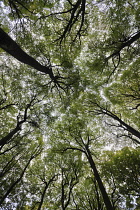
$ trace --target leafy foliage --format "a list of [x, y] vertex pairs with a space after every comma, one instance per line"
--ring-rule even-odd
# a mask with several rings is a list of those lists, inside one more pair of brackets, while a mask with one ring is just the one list
[[[102, 164], [101, 166], [104, 179], [106, 179], [109, 185], [116, 193], [119, 197], [125, 197], [125, 198], [127, 202], [127, 208], [128, 208], [132, 205], [134, 208], [134, 204], [131, 203], [135, 197], [137, 199], [139, 196], [139, 187], [140, 183], [139, 180], [140, 170], [139, 172], [140, 152], [139, 147], [136, 149], [129, 148], [125, 146], [122, 150], [114, 152], [110, 151], [105, 154], [105, 159], [106, 159]], [[121, 200], [123, 201], [124, 198]], [[120, 206], [122, 205], [121, 203]]]
[[121, 1], [115, 0], [94, 0], [68, 0], [64, 1], [36, 0], [5, 0], [0, 2], [0, 20], [1, 24], [0, 35], [0, 63], [1, 67], [0, 88], [0, 161], [1, 165], [0, 172], [0, 201], [1, 209], [21, 209], [25, 210], [56, 209], [76, 209], [104, 210], [119, 209], [139, 209], [139, 163], [140, 125], [139, 121], [140, 115], [140, 62], [139, 58], [140, 50], [140, 6], [138, 0]]

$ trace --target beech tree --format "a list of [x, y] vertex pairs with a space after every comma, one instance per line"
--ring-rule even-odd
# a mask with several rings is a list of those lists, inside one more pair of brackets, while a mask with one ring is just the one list
[[[140, 115], [140, 73], [139, 69], [140, 65], [139, 53], [140, 39], [140, 6], [138, 0], [126, 0], [122, 1], [114, 0], [63, 0], [33, 0], [2, 0], [0, 4], [0, 75], [0, 161], [1, 165], [0, 170], [0, 201], [1, 209], [21, 209], [25, 210], [38, 209], [76, 209], [90, 209], [107, 210], [116, 209], [127, 208], [133, 203], [133, 208], [137, 209], [139, 204], [138, 191], [139, 170], [136, 156], [140, 141], [140, 125], [139, 121]], [[128, 175], [132, 169], [135, 180], [129, 180]], [[131, 155], [136, 158], [132, 161], [128, 161]], [[130, 162], [128, 166], [125, 161]], [[135, 167], [129, 168], [132, 164]]]

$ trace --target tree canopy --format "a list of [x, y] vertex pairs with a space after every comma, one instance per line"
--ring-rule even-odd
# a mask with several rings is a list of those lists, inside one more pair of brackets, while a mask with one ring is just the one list
[[33, 0], [0, 0], [0, 7], [0, 111], [0, 209], [5, 210], [53, 210], [57, 209], [68, 210], [103, 210], [138, 209], [140, 208], [140, 113], [140, 5], [138, 0], [126, 0], [122, 1], [116, 0]]

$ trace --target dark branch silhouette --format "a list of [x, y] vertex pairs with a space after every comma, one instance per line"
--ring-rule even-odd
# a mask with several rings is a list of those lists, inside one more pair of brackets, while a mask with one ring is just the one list
[[9, 104], [7, 105], [6, 105], [2, 107], [0, 107], [0, 110], [6, 109], [12, 106], [17, 105], [15, 104]]
[[0, 47], [5, 51], [11, 55], [19, 61], [32, 67], [37, 70], [41, 72], [49, 75], [51, 79], [52, 80], [56, 82], [55, 76], [54, 75], [50, 66], [44, 66], [42, 65], [32, 57], [29, 55], [24, 51], [21, 48], [9, 35], [0, 28]]
[[2, 204], [7, 197], [12, 191], [14, 188], [22, 179], [31, 161], [41, 153], [42, 149], [40, 146], [37, 146], [33, 152], [32, 152], [31, 156], [27, 162], [20, 175], [18, 179], [17, 177], [17, 180], [11, 184], [11, 185], [7, 191], [1, 199], [0, 202], [0, 206]]
[[18, 133], [21, 129], [22, 124], [26, 122], [28, 117], [27, 113], [31, 106], [32, 106], [35, 99], [34, 97], [30, 102], [31, 103], [27, 104], [25, 109], [23, 119], [21, 120], [19, 120], [19, 116], [17, 116], [17, 124], [15, 128], [4, 137], [1, 139], [0, 140], [0, 145], [3, 146], [9, 142], [14, 136], [14, 135]]
[[70, 18], [66, 26], [65, 27], [63, 32], [57, 40], [60, 40], [60, 44], [66, 37], [68, 33], [69, 34], [72, 29], [72, 28], [74, 25], [79, 19], [80, 18], [81, 18], [81, 22], [78, 30], [74, 40], [75, 41], [78, 35], [80, 38], [82, 30], [84, 24], [85, 14], [85, 8], [86, 0], [79, 0], [74, 4], [75, 5], [71, 4], [72, 8], [71, 9], [71, 13]]
[[121, 43], [119, 47], [109, 56], [105, 59], [108, 60], [109, 60], [109, 59], [114, 57], [120, 55], [120, 53], [122, 50], [123, 49], [126, 47], [128, 47], [133, 43], [140, 38], [140, 31], [136, 32], [138, 33], [134, 33], [136, 34], [129, 37]]
[[50, 180], [48, 182], [44, 181], [45, 186], [41, 196], [41, 202], [40, 200], [39, 205], [37, 209], [37, 210], [41, 210], [43, 203], [46, 192], [49, 186], [55, 179], [56, 175], [54, 175], [54, 177], [53, 175], [51, 179], [50, 177]]
[[[112, 118], [118, 122], [119, 122], [121, 127], [125, 130], [129, 132], [136, 137], [140, 139], [140, 133], [139, 131], [135, 129], [131, 126], [126, 123], [114, 113], [109, 110], [108, 109], [103, 107], [99, 104], [95, 102], [90, 102], [96, 106], [93, 111], [89, 111], [91, 112], [99, 115], [103, 114], [101, 115], [106, 115]], [[140, 142], [136, 140], [136, 143], [140, 144]]]
[[[121, 51], [126, 47], [128, 47], [140, 38], [140, 31], [139, 31], [134, 34], [136, 35], [131, 35], [130, 37], [126, 38], [124, 39], [126, 40], [117, 43], [118, 45], [117, 47], [116, 45], [116, 50], [111, 54], [107, 57], [105, 59], [105, 63], [108, 64], [108, 62], [111, 58], [113, 63], [114, 68], [110, 75], [109, 76], [107, 80], [108, 83], [108, 81], [115, 72], [119, 65], [121, 60]], [[116, 61], [117, 63], [114, 62]]]
[[89, 147], [90, 145], [91, 140], [89, 136], [88, 135], [87, 143], [83, 143], [85, 142], [81, 135], [80, 133], [79, 137], [81, 141], [81, 144], [80, 141], [77, 141], [77, 145], [78, 144], [80, 148], [71, 146], [70, 144], [69, 147], [64, 148], [63, 147], [62, 152], [64, 152], [68, 150], [77, 150], [85, 154], [89, 163], [90, 166], [92, 170], [96, 180], [98, 184], [98, 186], [102, 195], [102, 197], [103, 199], [107, 210], [114, 210], [115, 208], [113, 207], [109, 197], [107, 193], [101, 178], [96, 166], [96, 165], [92, 157], [92, 154]]

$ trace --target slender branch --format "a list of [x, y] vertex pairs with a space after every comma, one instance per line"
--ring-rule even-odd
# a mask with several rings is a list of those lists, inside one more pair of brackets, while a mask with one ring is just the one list
[[79, 148], [73, 147], [67, 147], [67, 148], [59, 150], [56, 151], [60, 151], [65, 152], [68, 150], [76, 150], [82, 152], [86, 153], [85, 152], [85, 151]]
[[37, 210], [41, 210], [43, 203], [46, 192], [49, 186], [54, 180], [57, 175], [54, 175], [48, 182], [44, 182], [45, 184], [45, 185], [41, 198], [41, 202], [40, 200], [39, 205], [37, 209]]
[[35, 99], [34, 97], [30, 102], [28, 105], [27, 103], [27, 105], [24, 112], [23, 120], [19, 121], [19, 117], [17, 117], [17, 124], [15, 128], [13, 130], [0, 140], [0, 145], [4, 146], [6, 144], [11, 140], [16, 133], [18, 133], [19, 130], [20, 132], [22, 124], [26, 122], [28, 117], [27, 114], [28, 110], [32, 105], [32, 104]]
[[17, 105], [15, 104], [9, 104], [7, 105], [6, 105], [2, 107], [0, 107], [0, 110], [6, 109], [14, 105]]
[[7, 197], [11, 192], [15, 186], [19, 183], [24, 175], [25, 172], [31, 161], [31, 160], [35, 157], [31, 156], [24, 168], [20, 175], [20, 177], [12, 184], [3, 197], [2, 197], [0, 201], [0, 206], [2, 204]]
[[140, 31], [136, 32], [136, 34], [131, 36], [120, 45], [117, 50], [114, 51], [111, 55], [106, 58], [106, 60], [108, 60], [113, 57], [119, 55], [122, 50], [123, 49], [128, 46], [129, 46], [133, 43], [140, 38]]
[[90, 102], [98, 107], [96, 110], [96, 107], [94, 111], [89, 111], [92, 112], [99, 114], [97, 115], [103, 114], [108, 116], [112, 118], [118, 122], [119, 122], [122, 127], [123, 125], [123, 128], [132, 134], [136, 137], [140, 139], [140, 132], [131, 126], [126, 123], [120, 118], [115, 114], [107, 109], [108, 108], [105, 108], [101, 106], [99, 106], [101, 105], [95, 102], [90, 101]]
[[[29, 12], [32, 14], [36, 14], [38, 13], [33, 13], [35, 12], [29, 10], [26, 6], [19, 1], [17, 0], [14, 1], [16, 2]], [[12, 6], [13, 2], [13, 1], [9, 0], [9, 2]], [[15, 5], [14, 6], [15, 8]], [[17, 8], [17, 7], [16, 6], [16, 8]]]
[[71, 15], [67, 25], [66, 26], [62, 34], [57, 40], [57, 41], [60, 40], [60, 44], [62, 42], [65, 37], [66, 39], [67, 34], [70, 33], [71, 30], [74, 24], [78, 21], [80, 15], [81, 13], [81, 23], [78, 31], [76, 35], [74, 40], [73, 40], [74, 42], [79, 34], [80, 37], [80, 31], [81, 33], [84, 22], [85, 12], [85, 8], [86, 0], [77, 0], [76, 4], [74, 5], [71, 4], [71, 5], [73, 8], [71, 10]]

